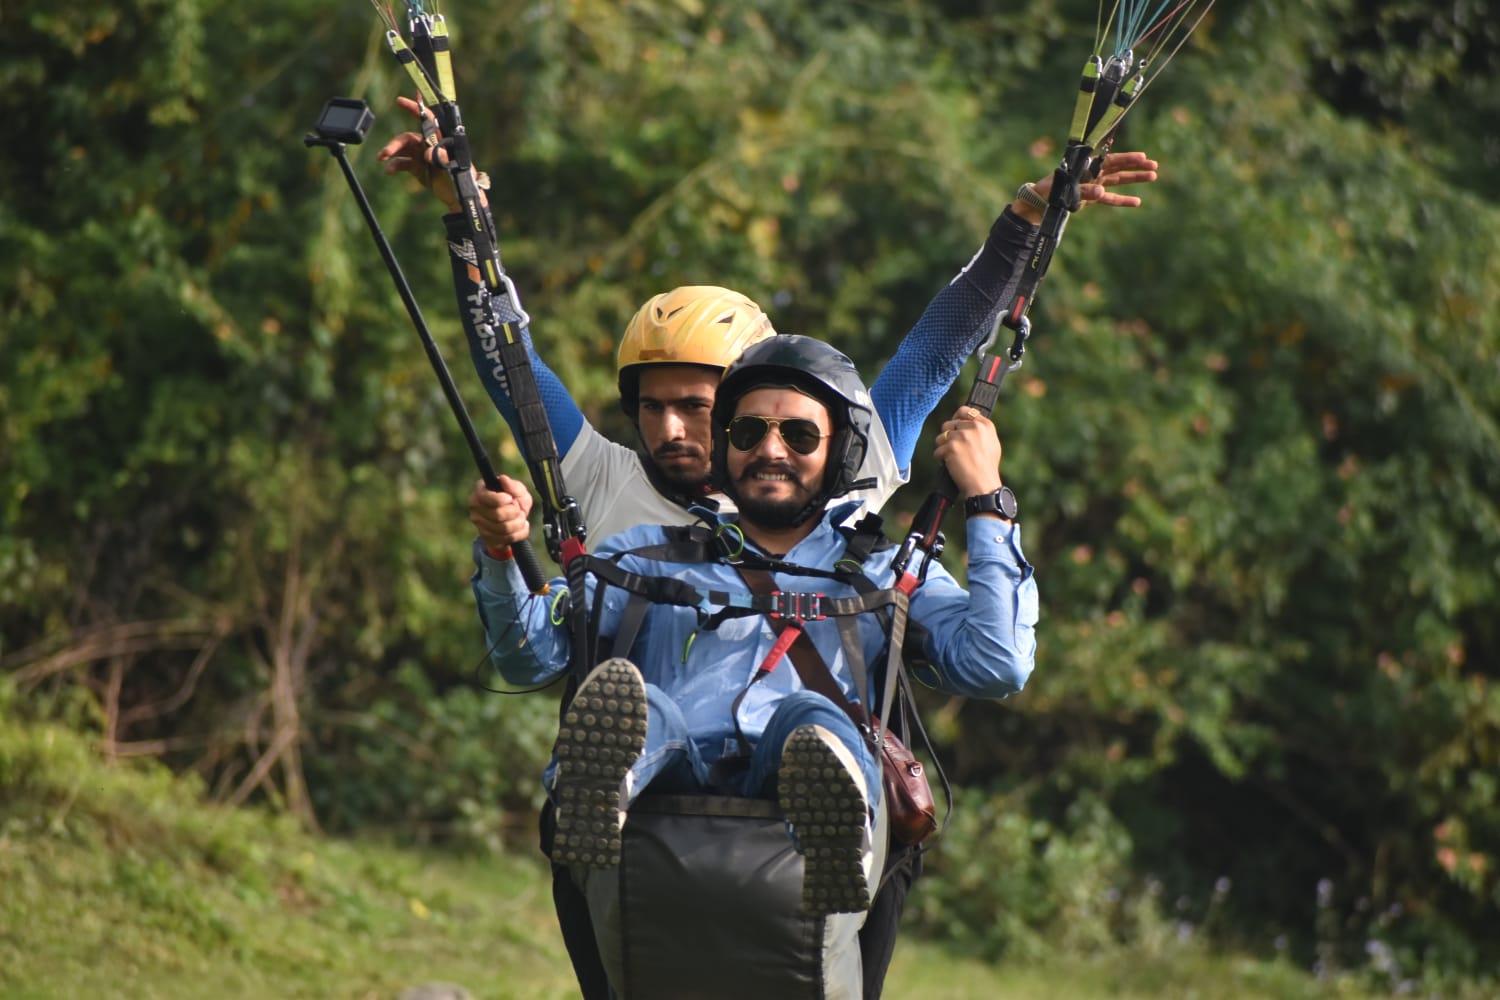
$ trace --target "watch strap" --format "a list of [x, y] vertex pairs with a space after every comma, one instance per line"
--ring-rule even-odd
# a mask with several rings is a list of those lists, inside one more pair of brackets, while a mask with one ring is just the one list
[[1018, 507], [1015, 495], [1009, 487], [1003, 486], [993, 492], [981, 494], [967, 498], [964, 504], [966, 518], [986, 513], [996, 513], [1008, 519], [1015, 519]]

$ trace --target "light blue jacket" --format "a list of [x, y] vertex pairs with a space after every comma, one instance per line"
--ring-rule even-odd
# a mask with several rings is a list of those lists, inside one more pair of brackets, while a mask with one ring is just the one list
[[[951, 694], [995, 700], [1020, 690], [1033, 670], [1038, 601], [1033, 569], [1022, 554], [1019, 527], [981, 516], [967, 521], [970, 590], [966, 591], [936, 562], [911, 600], [910, 618], [927, 629], [926, 655], [937, 670], [937, 685]], [[763, 614], [725, 620], [715, 631], [700, 631], [694, 609], [659, 605], [650, 608], [627, 657], [639, 667], [647, 683], [660, 687], [682, 708], [690, 732], [707, 762], [721, 757], [736, 731], [730, 708], [764, 659], [777, 636]], [[471, 581], [495, 666], [508, 683], [531, 686], [552, 679], [567, 669], [571, 644], [567, 628], [552, 621], [553, 597], [531, 597], [513, 562], [494, 560], [476, 545], [477, 571]], [[745, 593], [749, 588], [733, 567], [725, 564], [671, 564], [626, 553], [620, 567], [637, 574], [681, 578], [702, 593], [715, 590]], [[739, 723], [750, 742], [756, 742], [780, 698], [803, 687], [794, 667], [784, 657], [771, 674], [753, 687], [739, 709]], [[846, 537], [834, 528], [851, 514], [852, 505], [840, 505], [828, 511], [813, 532], [785, 555], [786, 563], [829, 569], [845, 553]], [[857, 695], [835, 620], [808, 621], [806, 632], [852, 701]], [[662, 527], [641, 525], [604, 540], [596, 554], [609, 556], [665, 542]], [[784, 592], [814, 592], [836, 597], [857, 596], [853, 587], [824, 577], [800, 577], [777, 573], [774, 581]], [[878, 664], [886, 636], [874, 613], [858, 616], [865, 661], [873, 670]], [[608, 587], [598, 633], [613, 636], [628, 596], [617, 587]], [[892, 585], [891, 551], [873, 553], [865, 564], [864, 573], [880, 588]], [[554, 595], [566, 588], [564, 579], [553, 580]], [[589, 578], [589, 607], [597, 582]]]

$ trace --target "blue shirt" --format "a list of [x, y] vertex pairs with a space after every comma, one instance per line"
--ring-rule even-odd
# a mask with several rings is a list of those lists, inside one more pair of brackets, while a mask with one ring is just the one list
[[[937, 686], [951, 694], [988, 699], [1002, 698], [1021, 689], [1033, 669], [1038, 603], [1034, 572], [1021, 551], [1019, 526], [977, 516], [967, 522], [970, 590], [963, 589], [936, 561], [911, 599], [910, 618], [927, 629], [926, 654], [936, 671]], [[764, 615], [726, 619], [713, 631], [700, 631], [695, 609], [658, 605], [650, 607], [627, 657], [639, 667], [646, 682], [662, 689], [682, 708], [690, 732], [707, 762], [719, 757], [736, 731], [730, 708], [766, 656], [777, 635]], [[566, 627], [552, 622], [553, 597], [530, 596], [513, 562], [491, 559], [476, 545], [477, 570], [472, 585], [495, 665], [508, 683], [531, 686], [555, 678], [569, 667], [570, 637]], [[628, 553], [667, 540], [661, 526], [639, 526], [609, 538], [597, 550], [602, 558], [621, 553], [620, 566], [633, 573], [682, 579], [699, 591], [749, 591], [736, 569], [726, 564], [672, 564]], [[745, 737], [757, 741], [780, 698], [803, 687], [794, 667], [784, 657], [770, 675], [753, 686], [738, 711]], [[828, 569], [845, 553], [846, 537], [834, 528], [852, 513], [852, 505], [844, 504], [827, 511], [814, 530], [785, 556], [786, 563]], [[804, 629], [852, 701], [857, 693], [835, 620], [807, 622]], [[775, 573], [775, 584], [785, 592], [818, 592], [833, 597], [856, 597], [853, 586], [825, 578]], [[886, 636], [875, 614], [857, 616], [865, 663], [876, 667]], [[601, 635], [614, 635], [628, 594], [609, 586], [597, 627]], [[882, 589], [893, 585], [890, 550], [871, 554], [864, 564], [864, 574]], [[588, 599], [591, 608], [597, 583], [590, 577]], [[561, 577], [553, 582], [554, 595], [567, 586]]]

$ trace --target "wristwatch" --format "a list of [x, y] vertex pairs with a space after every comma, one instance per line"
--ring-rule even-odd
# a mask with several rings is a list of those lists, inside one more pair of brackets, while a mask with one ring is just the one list
[[1017, 516], [1018, 506], [1015, 494], [1008, 486], [1003, 486], [992, 492], [969, 497], [964, 504], [964, 511], [967, 518], [984, 513], [996, 513], [1009, 520], [1015, 520]]

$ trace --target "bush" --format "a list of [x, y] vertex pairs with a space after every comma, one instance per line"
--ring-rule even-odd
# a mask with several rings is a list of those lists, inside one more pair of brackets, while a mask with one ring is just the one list
[[542, 802], [541, 776], [557, 731], [556, 698], [543, 693], [511, 697], [462, 685], [438, 692], [430, 678], [414, 664], [397, 669], [389, 685], [363, 713], [324, 714], [318, 754], [307, 759], [309, 781], [320, 820], [331, 829], [349, 831], [373, 824], [391, 827], [400, 838], [499, 849], [504, 842], [531, 841], [531, 818]]

